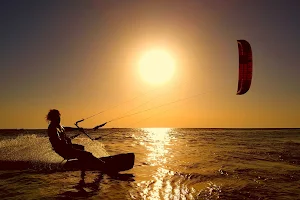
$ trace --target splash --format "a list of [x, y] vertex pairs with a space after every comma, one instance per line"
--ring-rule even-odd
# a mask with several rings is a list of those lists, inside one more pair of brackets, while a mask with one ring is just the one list
[[[0, 161], [25, 161], [38, 162], [55, 163], [59, 163], [63, 161], [63, 158], [58, 155], [54, 152], [50, 143], [47, 137], [34, 134], [28, 134], [24, 135], [21, 135], [13, 139], [5, 139], [0, 141]], [[104, 145], [98, 141], [91, 141], [87, 138], [77, 138], [72, 142], [75, 143], [84, 145], [86, 150], [93, 153], [94, 156], [98, 157], [107, 156], [108, 154], [104, 148]]]

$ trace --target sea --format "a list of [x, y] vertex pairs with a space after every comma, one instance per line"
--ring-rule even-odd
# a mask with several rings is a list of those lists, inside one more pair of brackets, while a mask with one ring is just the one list
[[[130, 170], [122, 172], [117, 176], [110, 176], [97, 171], [63, 171], [58, 167], [64, 164], [64, 160], [52, 150], [48, 139], [46, 130], [0, 130], [0, 199], [129, 199], [148, 200], [171, 199], [183, 200], [188, 199], [295, 199], [300, 199], [300, 129], [192, 129], [152, 128], [130, 129], [109, 128], [95, 131], [88, 131], [90, 136], [97, 139], [91, 140], [83, 134], [74, 139], [73, 143], [82, 144], [97, 157], [131, 152], [135, 153], [135, 166]], [[19, 161], [32, 163], [25, 168], [19, 164]], [[69, 132], [70, 137], [78, 132]]]

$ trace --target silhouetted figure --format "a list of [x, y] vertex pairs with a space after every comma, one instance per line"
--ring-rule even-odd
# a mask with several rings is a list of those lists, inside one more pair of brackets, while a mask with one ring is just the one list
[[76, 144], [72, 144], [71, 140], [70, 138], [66, 136], [65, 131], [80, 130], [79, 128], [66, 127], [62, 127], [60, 123], [61, 119], [61, 115], [59, 111], [55, 109], [51, 109], [48, 114], [46, 118], [50, 123], [48, 127], [48, 133], [49, 139], [55, 152], [61, 156], [65, 159], [77, 159], [81, 161], [96, 161], [96, 163], [100, 163], [101, 165], [101, 160], [93, 156], [92, 153], [88, 152], [84, 150], [84, 146]]

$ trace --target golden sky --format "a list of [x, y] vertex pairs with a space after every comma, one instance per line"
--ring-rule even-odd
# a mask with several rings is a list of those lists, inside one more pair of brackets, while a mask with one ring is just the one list
[[[3, 30], [1, 53], [1, 108], [0, 128], [46, 128], [45, 114], [54, 107], [62, 112], [62, 125], [72, 126], [74, 122], [102, 111], [106, 111], [82, 123], [83, 127], [91, 127], [133, 113], [152, 109], [148, 111], [108, 123], [106, 127], [227, 127], [299, 127], [300, 109], [299, 70], [298, 66], [299, 60], [298, 52], [299, 34], [297, 18], [298, 12], [293, 6], [264, 2], [256, 3], [237, 1], [189, 1], [93, 1], [56, 3], [51, 1], [47, 4], [38, 3], [21, 6], [7, 4], [2, 16], [6, 19]], [[161, 50], [168, 53], [174, 63], [174, 74], [168, 81], [157, 85], [147, 82], [140, 73], [140, 61], [145, 54], [152, 50]], [[246, 39], [251, 45], [253, 50], [254, 68], [252, 85], [247, 94], [240, 96], [236, 95], [238, 75], [238, 54], [237, 39]], [[167, 104], [185, 98], [190, 99], [167, 105]], [[196, 98], [189, 98], [197, 94]]]

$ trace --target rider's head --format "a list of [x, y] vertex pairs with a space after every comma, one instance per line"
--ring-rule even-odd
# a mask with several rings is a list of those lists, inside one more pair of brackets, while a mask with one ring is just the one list
[[55, 109], [51, 109], [48, 113], [46, 117], [46, 119], [52, 123], [56, 123], [59, 124], [60, 122], [60, 117], [61, 115], [59, 111]]

